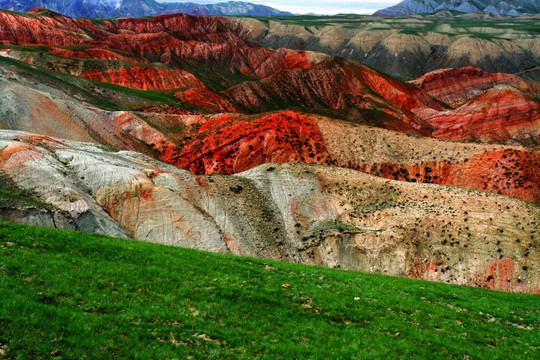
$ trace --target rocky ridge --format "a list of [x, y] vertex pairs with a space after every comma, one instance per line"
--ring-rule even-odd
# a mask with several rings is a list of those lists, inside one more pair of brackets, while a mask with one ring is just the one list
[[150, 18], [129, 18], [105, 20], [99, 22], [83, 19], [75, 19], [56, 14], [40, 8], [35, 8], [26, 15], [0, 11], [0, 41], [6, 45], [68, 46], [67, 50], [83, 50], [94, 46], [94, 54], [103, 49], [103, 53], [118, 52], [127, 52], [143, 62], [156, 61], [173, 66], [216, 65], [232, 73], [253, 76], [264, 77], [278, 70], [310, 66], [320, 59], [320, 55], [283, 49], [273, 51], [246, 41], [239, 37], [232, 31], [230, 22], [224, 18], [199, 17], [183, 14], [161, 15]]
[[250, 41], [272, 48], [284, 47], [292, 49], [314, 51], [356, 60], [404, 80], [413, 80], [428, 72], [443, 68], [459, 68], [470, 65], [478, 67], [487, 72], [522, 73], [532, 79], [538, 81], [540, 77], [537, 67], [540, 62], [540, 40], [537, 33], [538, 23], [538, 15], [530, 15], [518, 17], [496, 17], [482, 16], [472, 17], [476, 14], [455, 15], [448, 12], [431, 15], [414, 15], [405, 17], [389, 18], [374, 16], [346, 15], [330, 17], [310, 17], [303, 20], [283, 17], [275, 17], [267, 19], [236, 18], [242, 37]]
[[430, 13], [447, 10], [451, 10], [466, 13], [482, 12], [516, 16], [526, 13], [540, 13], [540, 6], [537, 2], [528, 0], [511, 0], [507, 1], [487, 0], [405, 0], [395, 5], [378, 11], [373, 15], [384, 16], [395, 16], [425, 13]]
[[[260, 112], [298, 107], [353, 121], [405, 132], [454, 140], [518, 143], [534, 146], [538, 143], [538, 85], [515, 76], [499, 74], [492, 75], [468, 68], [462, 70], [439, 72], [447, 81], [434, 81], [436, 72], [411, 83], [422, 87], [422, 91], [355, 62], [329, 57], [322, 54], [282, 49], [270, 50], [246, 41], [243, 31], [236, 22], [223, 18], [194, 17], [182, 14], [156, 16], [149, 19], [120, 19], [96, 21], [69, 18], [36, 8], [29, 17], [6, 12], [0, 18], [4, 23], [0, 37], [7, 45], [2, 54], [42, 67], [140, 90], [174, 90], [176, 99], [208, 112]], [[423, 84], [427, 81], [441, 91], [451, 83], [463, 82], [465, 78], [470, 82], [466, 105], [463, 93], [459, 110], [455, 100], [441, 97]], [[482, 104], [495, 99], [500, 104], [495, 111], [484, 112]], [[518, 92], [508, 91], [502, 93], [490, 90], [499, 85], [517, 86]], [[493, 92], [481, 99], [482, 90]], [[453, 124], [458, 118], [461, 125]]]
[[[540, 118], [538, 97], [540, 88], [537, 83], [525, 81], [515, 76], [499, 74], [486, 74], [477, 69], [468, 68], [443, 73], [449, 78], [446, 85], [443, 80], [437, 84], [439, 92], [453, 92], [447, 85], [460, 83], [466, 78], [476, 85], [464, 85], [471, 90], [461, 97], [461, 107], [454, 98], [440, 96], [434, 90], [423, 92], [412, 86], [408, 86], [378, 72], [354, 62], [339, 60], [332, 58], [321, 62], [310, 68], [278, 73], [256, 82], [245, 82], [223, 92], [224, 96], [239, 108], [252, 112], [291, 108], [297, 106], [354, 121], [412, 134], [437, 137], [450, 140], [521, 143], [536, 146], [538, 142]], [[423, 86], [427, 78], [436, 77], [435, 73], [411, 83]]]

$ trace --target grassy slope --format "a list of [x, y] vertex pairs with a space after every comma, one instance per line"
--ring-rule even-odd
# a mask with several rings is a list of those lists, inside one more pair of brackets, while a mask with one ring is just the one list
[[137, 110], [143, 105], [159, 105], [166, 104], [183, 109], [193, 110], [197, 108], [177, 100], [170, 94], [166, 91], [137, 90], [117, 85], [89, 80], [79, 77], [27, 64], [23, 62], [5, 57], [0, 57], [0, 66], [5, 66], [9, 69], [10, 65], [16, 68], [17, 73], [30, 79], [36, 79], [38, 82], [54, 88], [61, 89], [65, 92], [78, 99], [85, 101], [102, 109], [114, 111], [121, 110]]
[[3, 207], [15, 207], [29, 205], [40, 207], [47, 207], [48, 204], [36, 198], [32, 193], [23, 190], [19, 188], [7, 177], [3, 171], [0, 171], [0, 209]]
[[242, 358], [331, 359], [416, 357], [431, 358], [506, 358], [510, 356], [531, 359], [540, 357], [538, 330], [540, 320], [540, 296], [513, 294], [399, 278], [221, 255], [95, 235], [0, 223], [0, 358], [92, 358]]

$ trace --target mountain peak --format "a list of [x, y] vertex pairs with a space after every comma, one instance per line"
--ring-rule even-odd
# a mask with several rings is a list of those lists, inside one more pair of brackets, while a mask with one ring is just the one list
[[160, 3], [154, 0], [33, 0], [29, 1], [11, 0], [0, 0], [0, 9], [9, 9], [14, 11], [35, 13], [50, 10], [66, 16], [88, 18], [101, 17], [140, 17], [159, 14], [184, 13], [195, 15], [232, 15], [255, 16], [284, 15], [294, 15], [288, 12], [281, 11], [268, 6], [241, 1], [230, 1], [213, 4], [199, 4], [192, 2], [164, 2]]
[[464, 13], [485, 12], [514, 16], [520, 15], [526, 13], [540, 13], [540, 3], [536, 1], [526, 0], [510, 0], [506, 1], [492, 0], [405, 0], [395, 5], [378, 11], [373, 15], [384, 16], [395, 16], [416, 14], [423, 13], [432, 13], [444, 10], [452, 10]]
[[51, 16], [54, 15], [61, 15], [56, 12], [50, 10], [44, 7], [36, 7], [26, 12], [29, 14], [35, 14]]
[[26, 13], [33, 14], [41, 12], [47, 12], [48, 10], [46, 8], [42, 7], [37, 7], [33, 8]]

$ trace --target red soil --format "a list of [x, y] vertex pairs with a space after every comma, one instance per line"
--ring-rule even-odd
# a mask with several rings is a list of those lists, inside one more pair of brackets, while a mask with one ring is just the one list
[[327, 159], [328, 155], [325, 149], [323, 139], [315, 122], [307, 116], [289, 111], [279, 113], [269, 114], [259, 117], [251, 118], [234, 115], [224, 115], [205, 124], [201, 127], [197, 139], [184, 148], [182, 152], [174, 158], [166, 159], [171, 163], [196, 173], [212, 174], [217, 173], [226, 173], [230, 174], [244, 171], [264, 163], [277, 162], [324, 163]]

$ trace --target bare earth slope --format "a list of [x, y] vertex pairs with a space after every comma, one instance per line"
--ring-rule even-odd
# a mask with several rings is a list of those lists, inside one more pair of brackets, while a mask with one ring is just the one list
[[[540, 278], [538, 238], [539, 207], [533, 204], [499, 195], [437, 185], [422, 185], [388, 180], [347, 169], [299, 164], [268, 164], [234, 176], [197, 176], [132, 152], [111, 153], [91, 144], [78, 143], [25, 133], [1, 131], [0, 170], [19, 188], [33, 193], [35, 197], [50, 204], [48, 212], [57, 214], [53, 226], [66, 228], [80, 226], [86, 216], [86, 230], [117, 234], [123, 232], [138, 239], [208, 250], [405, 276], [512, 291], [538, 292]], [[6, 205], [1, 213], [3, 221], [9, 213], [28, 214], [17, 221], [49, 225], [42, 209], [44, 205]]]
[[271, 48], [286, 47], [292, 49], [315, 51], [359, 61], [404, 80], [411, 80], [435, 69], [473, 65], [489, 72], [516, 73], [526, 71], [524, 75], [536, 80], [540, 81], [540, 39], [537, 30], [539, 26], [539, 15], [531, 15], [516, 17], [493, 16], [473, 14], [455, 15], [448, 11], [431, 15], [417, 15], [387, 18], [376, 16], [342, 15], [328, 17], [306, 16], [298, 17], [236, 18], [242, 37], [249, 40]]

